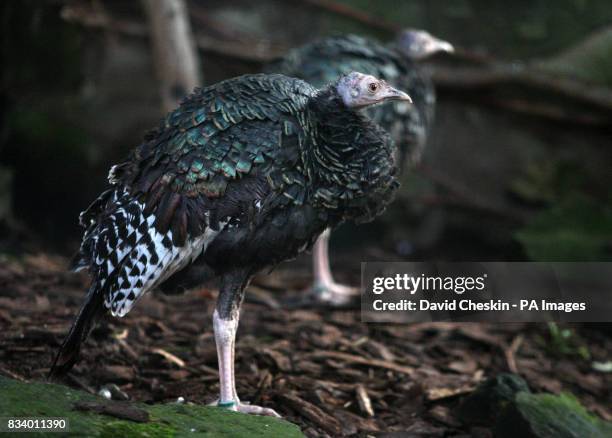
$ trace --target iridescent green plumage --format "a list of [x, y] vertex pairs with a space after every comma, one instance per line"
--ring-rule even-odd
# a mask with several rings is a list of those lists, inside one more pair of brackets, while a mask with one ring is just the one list
[[[376, 214], [371, 205], [360, 200], [371, 190], [376, 190], [379, 174], [393, 175], [392, 145], [387, 135], [377, 127], [351, 111], [330, 116], [338, 102], [329, 99], [305, 82], [280, 75], [250, 75], [222, 82], [206, 89], [196, 90], [151, 133], [128, 161], [117, 167], [114, 176], [147, 206], [147, 211], [155, 213], [157, 229], [162, 233], [171, 228], [175, 244], [181, 244], [188, 235], [197, 236], [203, 232], [203, 212], [213, 210], [231, 185], [239, 186], [242, 179], [255, 177], [267, 182], [265, 190], [274, 193], [273, 206], [284, 208], [290, 205], [300, 206], [308, 202], [314, 207], [322, 209], [324, 217], [333, 216], [336, 222], [349, 218], [362, 220]], [[387, 190], [392, 183], [386, 180], [383, 185]], [[361, 124], [367, 124], [367, 129], [362, 129]]]

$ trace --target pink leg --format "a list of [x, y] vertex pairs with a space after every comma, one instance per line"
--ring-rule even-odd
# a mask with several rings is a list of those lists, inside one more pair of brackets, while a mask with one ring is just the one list
[[250, 414], [280, 417], [280, 415], [271, 409], [243, 403], [238, 398], [235, 387], [234, 366], [235, 337], [238, 325], [238, 315], [233, 319], [222, 319], [215, 308], [213, 316], [213, 325], [219, 365], [220, 392], [220, 396], [215, 405], [239, 412]]
[[329, 257], [329, 241], [331, 232], [329, 228], [320, 235], [313, 248], [313, 268], [314, 282], [313, 289], [314, 293], [320, 301], [328, 302], [336, 305], [346, 304], [354, 296], [359, 294], [358, 288], [351, 287], [339, 284], [334, 281], [330, 266]]

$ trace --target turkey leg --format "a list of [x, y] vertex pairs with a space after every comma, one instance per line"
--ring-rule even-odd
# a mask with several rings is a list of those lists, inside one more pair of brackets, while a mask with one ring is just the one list
[[240, 279], [233, 276], [228, 276], [223, 278], [216, 309], [213, 314], [213, 326], [218, 359], [220, 386], [220, 396], [215, 405], [242, 413], [280, 417], [274, 410], [241, 402], [238, 397], [235, 385], [234, 365], [235, 355], [235, 340], [239, 319], [239, 309], [244, 293], [244, 289], [248, 283], [248, 278]]

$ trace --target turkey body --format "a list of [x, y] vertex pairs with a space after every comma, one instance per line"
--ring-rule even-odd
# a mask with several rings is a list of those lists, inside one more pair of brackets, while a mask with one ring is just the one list
[[295, 256], [313, 244], [323, 230], [346, 220], [367, 221], [381, 213], [390, 201], [398, 185], [395, 179], [394, 146], [388, 134], [361, 113], [347, 108], [333, 86], [319, 90], [301, 80], [280, 75], [260, 74], [234, 78], [194, 92], [153, 130], [125, 161], [113, 167], [109, 175], [110, 187], [79, 217], [85, 231], [80, 250], [73, 262], [74, 269], [88, 269], [92, 276], [92, 282], [84, 304], [54, 363], [51, 374], [61, 374], [69, 370], [77, 360], [80, 346], [98, 315], [106, 311], [115, 316], [124, 316], [146, 292], [162, 284], [171, 276], [180, 272], [197, 259], [221, 278], [221, 288], [216, 310], [220, 321], [236, 321], [244, 289], [253, 274]]
[[[450, 44], [436, 38], [424, 31], [407, 30], [393, 43], [384, 45], [374, 40], [355, 35], [341, 35], [324, 38], [291, 50], [283, 58], [268, 65], [267, 70], [303, 79], [319, 88], [354, 69], [381, 78], [397, 88], [407, 90], [412, 99], [412, 104], [402, 101], [382, 106], [374, 106], [365, 111], [369, 118], [388, 132], [397, 145], [397, 159], [400, 170], [420, 162], [434, 117], [435, 91], [428, 74], [419, 67], [418, 61], [438, 51], [453, 50]], [[318, 240], [313, 251], [313, 283], [309, 293], [303, 295], [307, 304], [315, 303], [336, 306], [350, 304], [359, 294], [359, 289], [335, 282], [333, 277], [329, 256], [330, 231], [326, 230]]]

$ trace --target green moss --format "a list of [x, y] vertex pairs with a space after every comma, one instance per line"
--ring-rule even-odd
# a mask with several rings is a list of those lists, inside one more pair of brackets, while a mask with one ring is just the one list
[[585, 360], [590, 360], [590, 353], [588, 347], [579, 340], [572, 329], [568, 328], [561, 328], [554, 322], [548, 322], [549, 335], [547, 339], [539, 338], [538, 340], [544, 350], [557, 357], [564, 356], [577, 356]]
[[[152, 405], [133, 403], [134, 407], [148, 411], [151, 421], [144, 423], [134, 422], [96, 413], [73, 410], [74, 403], [81, 401], [94, 401], [105, 403], [105, 399], [60, 385], [43, 383], [23, 383], [0, 376], [0, 416], [27, 416], [68, 417], [71, 434], [94, 437], [178, 437], [187, 436], [212, 437], [282, 437], [303, 437], [298, 427], [285, 421], [270, 417], [252, 416], [233, 412], [218, 408], [193, 405], [166, 404]], [[36, 436], [56, 438], [56, 433], [41, 433]]]
[[521, 391], [516, 397], [514, 405], [503, 413], [495, 428], [495, 435], [502, 438], [514, 436], [545, 438], [603, 438], [612, 436], [612, 424], [603, 421], [592, 415], [572, 396], [568, 394], [555, 395], [551, 394], [532, 394]]
[[241, 437], [245, 436], [254, 437], [276, 436], [291, 437], [302, 437], [298, 427], [284, 421], [269, 417], [257, 416], [251, 416], [221, 409], [203, 406], [170, 404], [151, 406], [147, 409], [152, 416], [153, 421], [166, 422], [172, 425], [179, 435], [193, 432], [197, 432], [204, 437]]
[[99, 435], [102, 438], [129, 437], [136, 436], [140, 437], [161, 438], [173, 437], [177, 435], [176, 431], [173, 427], [156, 423], [149, 424], [121, 421], [110, 421], [100, 426]]

